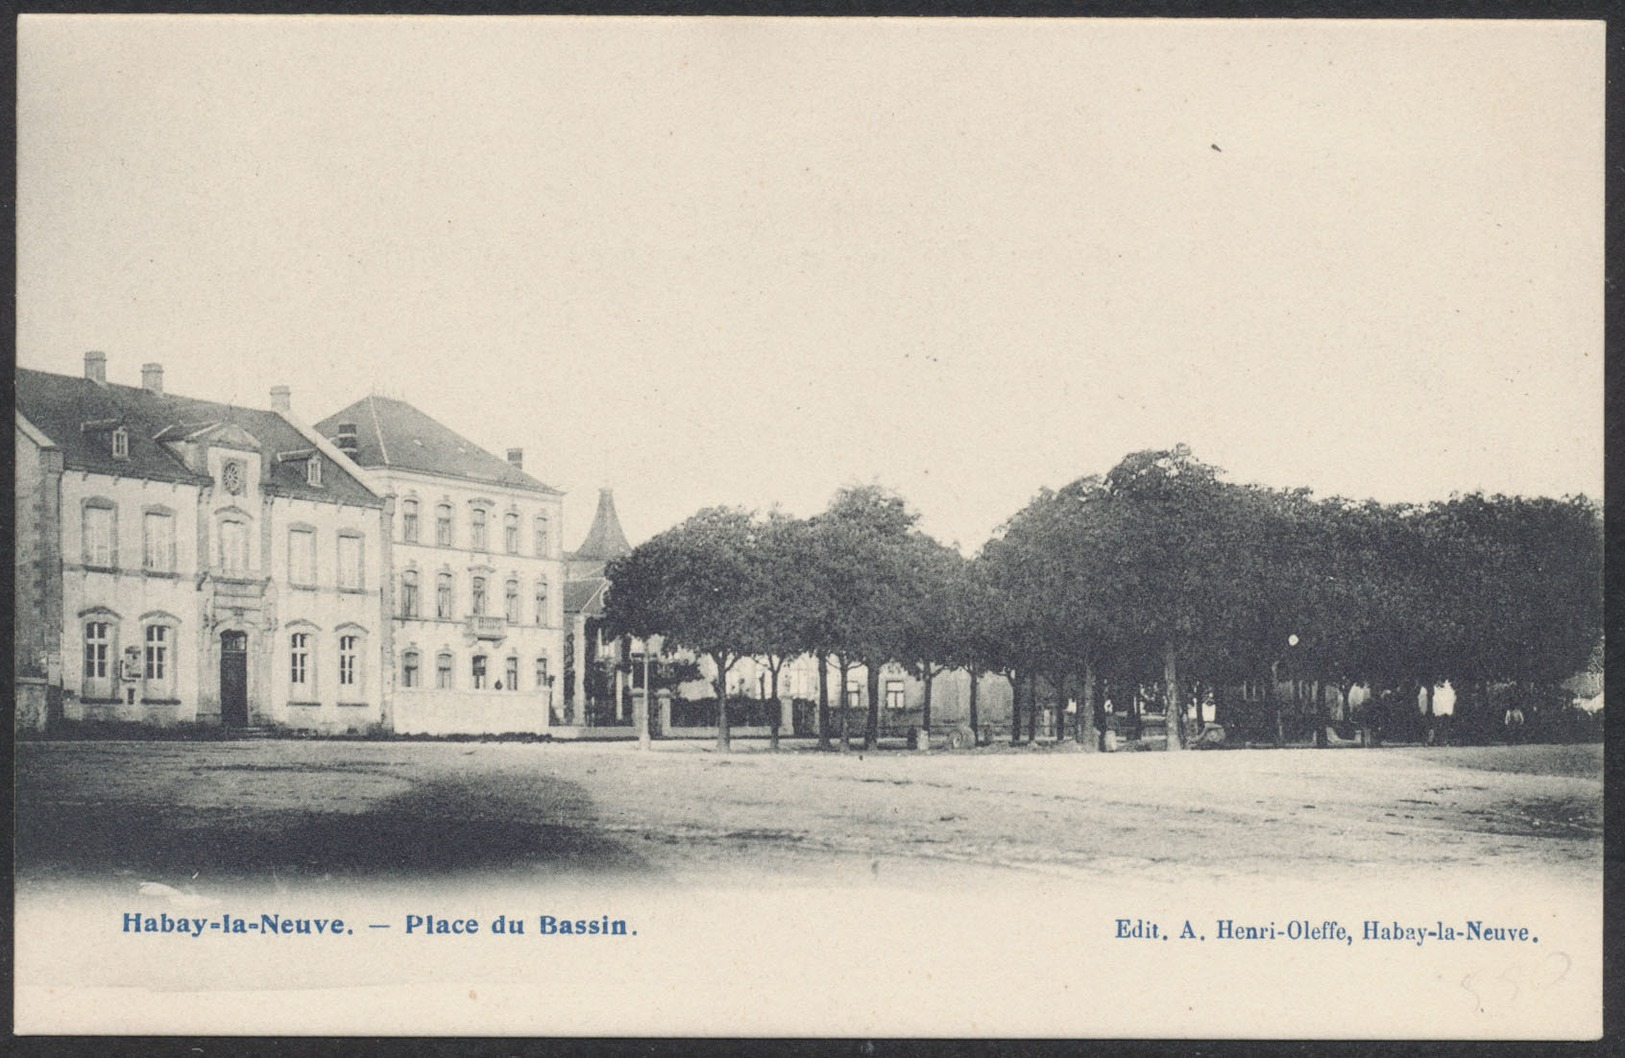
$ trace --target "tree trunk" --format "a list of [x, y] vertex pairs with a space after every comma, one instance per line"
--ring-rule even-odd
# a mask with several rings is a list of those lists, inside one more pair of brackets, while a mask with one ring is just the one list
[[1054, 734], [1057, 745], [1067, 738], [1066, 726], [1067, 719], [1065, 687], [1066, 679], [1064, 674], [1050, 679], [1054, 693]]
[[729, 666], [724, 660], [724, 655], [712, 654], [712, 659], [717, 671], [714, 684], [718, 694], [717, 749], [722, 752], [730, 751], [730, 736], [727, 700], [727, 673]]
[[934, 674], [934, 668], [928, 663], [922, 669], [924, 679], [921, 726], [929, 733], [932, 725], [932, 693]]
[[969, 724], [972, 730], [973, 745], [980, 745], [979, 702], [979, 672], [973, 668], [968, 671], [970, 681], [968, 711]]
[[847, 685], [849, 677], [850, 663], [844, 655], [838, 658], [838, 669], [840, 680], [838, 691], [840, 707], [840, 748], [843, 753], [851, 750], [850, 735], [850, 717], [849, 704], [847, 698]]
[[866, 662], [868, 705], [865, 732], [865, 749], [870, 752], [878, 747], [880, 704], [879, 696], [880, 690], [880, 662]]
[[1177, 669], [1177, 659], [1174, 643], [1170, 640], [1165, 642], [1163, 664], [1165, 690], [1165, 712], [1166, 750], [1175, 751], [1183, 749], [1182, 738], [1181, 708]]
[[1021, 682], [1019, 673], [1013, 670], [1005, 674], [1010, 683], [1012, 694], [1012, 710], [1011, 745], [1019, 745], [1021, 740]]
[[1284, 747], [1284, 729], [1282, 704], [1278, 693], [1277, 664], [1272, 662], [1267, 687], [1268, 699], [1273, 712], [1274, 724], [1274, 739], [1276, 748]]
[[1324, 703], [1324, 682], [1316, 678], [1312, 683], [1313, 703], [1313, 710], [1316, 726], [1316, 735], [1315, 744], [1319, 747], [1325, 748], [1329, 746], [1329, 741], [1327, 735], [1327, 727], [1331, 720], [1330, 714]]
[[778, 696], [779, 667], [783, 665], [782, 659], [778, 666], [770, 666], [770, 685], [772, 708], [772, 712], [770, 716], [770, 750], [777, 753], [780, 748], [780, 730], [782, 714], [782, 707]]
[[1435, 689], [1435, 685], [1430, 681], [1426, 689], [1426, 716], [1431, 719], [1435, 716], [1435, 706], [1434, 701]]
[[818, 732], [820, 749], [831, 749], [830, 734], [830, 721], [827, 672], [828, 654], [817, 654], [819, 683], [818, 696]]
[[1092, 752], [1098, 748], [1095, 720], [1095, 703], [1096, 699], [1093, 661], [1086, 659], [1082, 679], [1082, 697], [1076, 722], [1076, 738], [1086, 751]]

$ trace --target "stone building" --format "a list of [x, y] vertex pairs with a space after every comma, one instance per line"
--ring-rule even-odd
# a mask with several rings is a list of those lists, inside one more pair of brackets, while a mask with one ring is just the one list
[[17, 613], [28, 616], [16, 637], [20, 725], [38, 728], [50, 720], [283, 726], [325, 732], [364, 731], [387, 726], [384, 659], [390, 654], [390, 628], [379, 619], [389, 566], [388, 505], [326, 440], [291, 416], [283, 389], [270, 412], [167, 394], [161, 364], [144, 364], [139, 388], [107, 382], [105, 355], [87, 353], [83, 378], [23, 369], [16, 371]]
[[594, 519], [580, 547], [565, 556], [567, 572], [565, 591], [565, 678], [562, 721], [573, 726], [620, 726], [631, 722], [627, 700], [628, 676], [624, 663], [630, 656], [633, 640], [605, 638], [601, 625], [605, 595], [610, 584], [605, 574], [608, 563], [632, 551], [620, 523], [611, 488], [602, 488]]
[[384, 602], [393, 648], [386, 661], [392, 679], [391, 726], [398, 733], [539, 733], [548, 730], [560, 697], [557, 676], [563, 655], [565, 566], [559, 542], [563, 493], [524, 472], [522, 450], [508, 449], [506, 460], [486, 451], [406, 402], [375, 395], [364, 398], [317, 423], [316, 431], [342, 452], [374, 490], [392, 501], [390, 590]]

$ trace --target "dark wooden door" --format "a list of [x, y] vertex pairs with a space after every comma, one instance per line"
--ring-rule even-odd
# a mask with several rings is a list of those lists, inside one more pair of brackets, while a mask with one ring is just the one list
[[220, 672], [221, 718], [223, 724], [245, 725], [248, 720], [247, 677], [247, 634], [239, 631], [229, 631], [222, 634]]

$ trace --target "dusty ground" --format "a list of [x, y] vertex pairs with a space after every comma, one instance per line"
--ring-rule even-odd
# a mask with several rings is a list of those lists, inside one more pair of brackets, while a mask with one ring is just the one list
[[749, 883], [763, 879], [817, 885], [877, 878], [931, 881], [1041, 875], [1128, 877], [1173, 883], [1298, 879], [1401, 868], [1451, 872], [1486, 867], [1581, 885], [1601, 878], [1602, 754], [1598, 746], [1092, 754], [1044, 750], [918, 755], [900, 751], [848, 755], [742, 744], [726, 756], [698, 744], [604, 745], [254, 741], [205, 743], [32, 743], [17, 747], [17, 882], [20, 893], [136, 877], [181, 887], [341, 885], [385, 878], [439, 883], [470, 873], [570, 880], [658, 878], [663, 885]]

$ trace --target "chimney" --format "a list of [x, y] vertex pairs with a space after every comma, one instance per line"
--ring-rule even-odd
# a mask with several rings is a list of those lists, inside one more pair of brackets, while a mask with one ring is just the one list
[[93, 381], [105, 383], [106, 379], [106, 354], [98, 351], [91, 351], [84, 354], [84, 374], [85, 378]]
[[284, 413], [291, 413], [291, 389], [285, 385], [272, 386], [270, 393], [272, 410]]
[[354, 457], [358, 451], [357, 426], [354, 422], [339, 422], [337, 426], [337, 433], [334, 440], [337, 448], [346, 455]]
[[507, 460], [511, 465], [517, 469], [523, 469], [523, 448], [508, 448], [506, 456]]
[[148, 392], [161, 395], [163, 391], [163, 366], [159, 363], [154, 362], [143, 364], [142, 369], [142, 388]]

